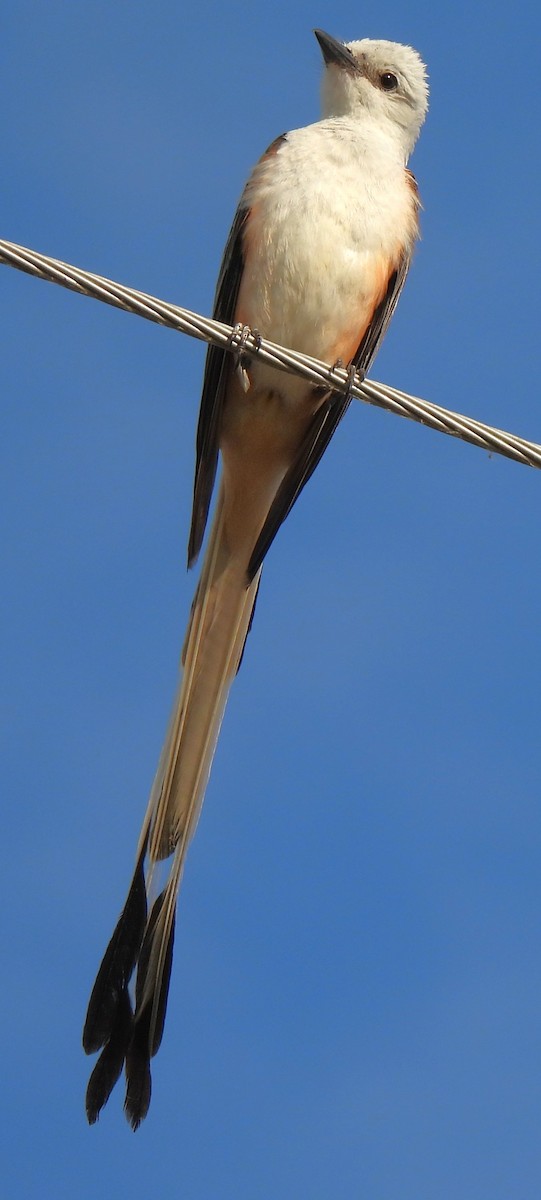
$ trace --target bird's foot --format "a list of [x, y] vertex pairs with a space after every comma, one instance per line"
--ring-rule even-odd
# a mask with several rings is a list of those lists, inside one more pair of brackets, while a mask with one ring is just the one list
[[[333, 370], [340, 369], [347, 371], [347, 376], [345, 388], [345, 397], [350, 399], [353, 386], [357, 386], [363, 382], [365, 378], [365, 372], [356, 367], [354, 363], [350, 363], [348, 367], [339, 357], [333, 365]], [[335, 395], [342, 400], [344, 397], [344, 390], [335, 391]]]
[[[250, 380], [247, 369], [251, 359], [251, 354], [257, 353], [261, 346], [262, 339], [261, 335], [257, 329], [253, 329], [249, 326], [238, 323], [234, 328], [228, 340], [233, 349], [235, 366], [243, 390], [246, 394], [250, 388]], [[248, 354], [246, 351], [246, 346], [249, 338], [253, 338], [255, 345]]]

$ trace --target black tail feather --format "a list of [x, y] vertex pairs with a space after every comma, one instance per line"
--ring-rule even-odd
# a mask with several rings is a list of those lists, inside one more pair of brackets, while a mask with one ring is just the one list
[[126, 1072], [127, 1086], [125, 1104], [125, 1112], [132, 1127], [135, 1131], [148, 1112], [151, 1093], [150, 1061], [159, 1048], [163, 1034], [172, 964], [175, 924], [174, 917], [169, 938], [160, 979], [149, 981], [149, 968], [154, 958], [156, 931], [166, 896], [165, 890], [157, 898], [152, 909], [139, 958], [136, 988], [136, 1009], [133, 1026], [133, 1035], [126, 1056]]
[[151, 1097], [151, 1083], [150, 1060], [148, 1045], [148, 1028], [135, 1026], [132, 1038], [126, 1056], [126, 1074], [127, 1084], [124, 1108], [131, 1127], [135, 1131], [147, 1114]]
[[164, 889], [157, 897], [153, 904], [148, 918], [144, 935], [138, 958], [135, 994], [136, 1006], [136, 1012], [140, 1011], [143, 1005], [145, 987], [147, 982], [148, 969], [153, 947], [153, 942], [156, 926], [162, 911], [166, 893]]
[[122, 991], [118, 1002], [114, 1024], [110, 1037], [98, 1060], [90, 1077], [86, 1095], [86, 1113], [89, 1124], [94, 1124], [99, 1116], [121, 1074], [125, 1058], [133, 1036], [133, 1012], [127, 987]]
[[156, 1011], [156, 1017], [150, 1047], [151, 1056], [155, 1056], [161, 1045], [165, 1022], [172, 967], [175, 932], [175, 923], [176, 915], [174, 913], [165, 955], [163, 972], [159, 990]]
[[[83, 1035], [83, 1045], [86, 1052], [102, 1051], [89, 1080], [86, 1097], [86, 1112], [90, 1125], [96, 1122], [120, 1075], [125, 1061], [127, 1083], [125, 1109], [128, 1120], [135, 1131], [147, 1113], [151, 1094], [150, 1061], [159, 1048], [163, 1035], [172, 964], [175, 924], [174, 914], [162, 964], [159, 968], [159, 941], [162, 931], [161, 920], [168, 889], [159, 894], [148, 916], [144, 870], [148, 836], [138, 860], [126, 903], [105, 953], [91, 994]], [[132, 1008], [128, 987], [136, 965], [135, 1014]]]
[[123, 997], [137, 961], [143, 938], [147, 917], [147, 904], [144, 871], [145, 842], [137, 864], [127, 900], [104, 956], [91, 994], [83, 1034], [83, 1046], [86, 1053], [93, 1053], [106, 1044], [112, 1035], [118, 1008], [123, 1002]]
[[[155, 969], [155, 934], [166, 896], [165, 889], [157, 898], [152, 908], [140, 953], [137, 972], [135, 1025], [148, 1028], [148, 1042], [150, 1058], [155, 1055], [161, 1043], [165, 1019], [172, 964], [175, 930], [175, 913], [173, 917], [160, 980], [150, 980], [148, 968]], [[154, 1027], [151, 1040], [151, 1021], [154, 1012]], [[158, 983], [159, 991], [155, 992]]]

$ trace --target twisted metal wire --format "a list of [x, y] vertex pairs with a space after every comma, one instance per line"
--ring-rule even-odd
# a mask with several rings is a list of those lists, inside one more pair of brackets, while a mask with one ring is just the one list
[[536, 468], [541, 468], [541, 445], [529, 441], [376, 381], [358, 378], [352, 383], [346, 370], [279, 346], [239, 327], [233, 328], [142, 292], [7, 241], [0, 239], [0, 262], [142, 317], [233, 352], [241, 345], [244, 352], [278, 369], [301, 376], [313, 384], [341, 391], [348, 389], [352, 397], [422, 424], [438, 431]]

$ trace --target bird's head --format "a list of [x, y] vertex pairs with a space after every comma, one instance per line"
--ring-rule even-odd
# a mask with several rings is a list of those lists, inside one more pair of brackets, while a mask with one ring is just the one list
[[366, 39], [344, 43], [318, 29], [315, 34], [322, 52], [325, 66], [322, 90], [323, 117], [354, 116], [367, 110], [384, 124], [391, 122], [401, 137], [407, 158], [417, 138], [428, 108], [428, 89], [426, 68], [418, 53], [409, 46], [387, 41]]

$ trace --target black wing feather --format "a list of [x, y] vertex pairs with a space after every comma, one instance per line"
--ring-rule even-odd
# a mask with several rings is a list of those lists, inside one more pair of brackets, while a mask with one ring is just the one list
[[[207, 352], [196, 440], [196, 464], [192, 518], [188, 549], [188, 566], [193, 564], [200, 550], [204, 535], [217, 468], [222, 410], [229, 373], [232, 365], [230, 353], [210, 345]], [[244, 266], [243, 245], [243, 234], [249, 215], [249, 208], [243, 206], [241, 201], [236, 213], [225, 249], [218, 280], [213, 311], [213, 318], [228, 325], [234, 323], [238, 294]]]

